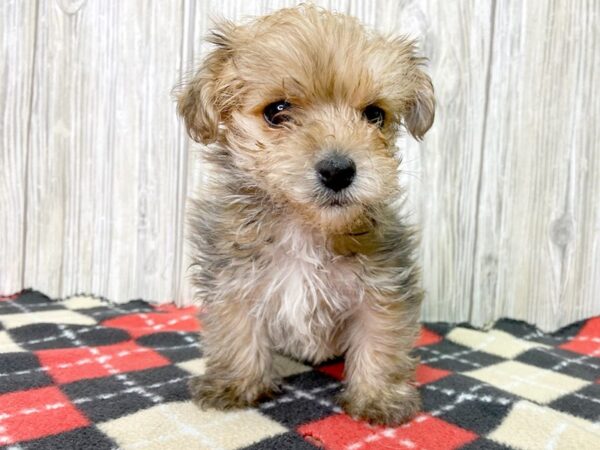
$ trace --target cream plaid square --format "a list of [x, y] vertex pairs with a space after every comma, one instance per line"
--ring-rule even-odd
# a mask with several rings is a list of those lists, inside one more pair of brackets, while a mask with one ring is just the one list
[[4, 353], [21, 352], [25, 350], [14, 342], [6, 331], [0, 331], [0, 353]]
[[197, 358], [177, 364], [177, 366], [186, 371], [194, 375], [200, 375], [204, 374], [205, 370], [205, 358]]
[[103, 306], [103, 302], [93, 297], [87, 296], [76, 296], [63, 301], [62, 305], [69, 309], [88, 309]]
[[600, 429], [589, 422], [558, 411], [536, 405], [527, 401], [519, 401], [514, 407], [498, 429], [491, 433], [488, 437], [493, 440], [520, 449], [534, 450], [541, 449], [559, 449], [590, 450], [600, 448]]
[[179, 449], [196, 450], [236, 449], [287, 431], [287, 429], [256, 411], [250, 409], [227, 413], [214, 410], [201, 410], [188, 401], [160, 405], [117, 419], [98, 425], [101, 430], [112, 438], [123, 448], [129, 450], [137, 449], [150, 450]]
[[66, 310], [60, 309], [62, 310], [56, 310], [33, 312], [10, 314], [0, 316], [0, 321], [9, 329], [21, 326], [42, 323], [55, 323], [81, 325], [95, 325], [96, 321], [92, 318], [78, 313], [74, 311]]
[[[300, 363], [275, 353], [273, 363], [276, 374], [282, 377], [287, 377], [312, 370], [311, 368]], [[205, 358], [198, 358], [177, 364], [177, 366], [195, 375], [202, 375], [205, 371]]]
[[485, 332], [463, 328], [456, 328], [447, 335], [448, 339], [458, 344], [472, 348], [479, 351], [483, 351], [504, 358], [511, 359], [526, 351], [536, 347], [548, 347], [543, 344], [521, 340], [505, 332], [495, 329]]
[[286, 377], [294, 375], [312, 370], [311, 368], [284, 356], [276, 354], [273, 361], [275, 371], [278, 375], [282, 377]]
[[541, 403], [548, 403], [559, 397], [573, 392], [589, 384], [587, 381], [522, 363], [514, 361], [507, 361], [495, 365], [462, 373], [468, 376], [479, 380], [501, 389], [531, 400]]

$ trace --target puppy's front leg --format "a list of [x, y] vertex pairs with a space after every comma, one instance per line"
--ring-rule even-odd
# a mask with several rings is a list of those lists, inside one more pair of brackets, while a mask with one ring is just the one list
[[419, 330], [418, 320], [420, 301], [420, 293], [404, 301], [368, 299], [362, 304], [349, 325], [349, 336], [350, 342], [346, 357], [346, 368], [347, 386], [341, 397], [341, 405], [347, 413], [356, 418], [364, 419], [377, 424], [397, 425], [410, 419], [419, 411], [421, 405], [418, 391], [412, 382], [418, 360], [409, 354]]
[[189, 382], [193, 402], [201, 407], [213, 407], [219, 409], [243, 407], [254, 404], [262, 397], [269, 394], [275, 387], [272, 380], [272, 357], [264, 330], [258, 321], [248, 310], [247, 306], [238, 302], [209, 304], [207, 315], [203, 317], [202, 347], [206, 362], [206, 374], [194, 378]]

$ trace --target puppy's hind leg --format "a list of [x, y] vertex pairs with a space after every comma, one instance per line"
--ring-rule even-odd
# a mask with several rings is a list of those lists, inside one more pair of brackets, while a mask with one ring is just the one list
[[201, 408], [212, 407], [219, 409], [226, 409], [250, 406], [254, 404], [261, 398], [271, 393], [275, 388], [272, 378], [272, 357], [264, 329], [244, 304], [236, 301], [229, 303], [216, 303], [208, 306], [208, 314], [203, 317], [202, 347], [206, 362], [206, 373], [192, 379], [189, 384], [193, 402]]

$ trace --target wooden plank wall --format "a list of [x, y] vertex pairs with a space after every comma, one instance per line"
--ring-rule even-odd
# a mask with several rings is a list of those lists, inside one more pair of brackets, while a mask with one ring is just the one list
[[[407, 33], [420, 39], [423, 53], [428, 56], [439, 103], [436, 124], [422, 144], [403, 138], [399, 144], [405, 157], [401, 177], [410, 197], [406, 212], [423, 230], [421, 255], [428, 298], [423, 311], [426, 320], [470, 320], [479, 326], [503, 315], [523, 319], [548, 329], [600, 312], [600, 70], [600, 3], [593, 0], [558, 2], [394, 0], [384, 1], [337, 0], [316, 3], [358, 16], [368, 25], [387, 32]], [[184, 202], [203, 172], [195, 157], [200, 148], [189, 143], [175, 115], [170, 89], [197, 61], [206, 47], [200, 40], [210, 26], [209, 16], [238, 19], [296, 3], [283, 0], [228, 1], [7, 0], [0, 2], [0, 294], [31, 286], [58, 297], [85, 290], [117, 300], [140, 298], [188, 301], [191, 293], [185, 281]]]

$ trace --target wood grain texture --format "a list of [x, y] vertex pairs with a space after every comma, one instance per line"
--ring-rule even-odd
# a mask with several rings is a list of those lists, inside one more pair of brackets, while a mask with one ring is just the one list
[[26, 220], [25, 215], [27, 198], [24, 188], [28, 176], [29, 146], [29, 129], [31, 125], [32, 82], [33, 70], [36, 63], [36, 4], [32, 2], [21, 2], [15, 0], [0, 2], [0, 235], [0, 293], [9, 294], [20, 289], [23, 282], [23, 254]]
[[487, 121], [477, 217], [478, 229], [476, 244], [474, 289], [471, 300], [474, 320], [479, 323], [500, 316], [511, 316], [535, 322], [546, 329], [600, 312], [600, 148], [599, 143], [600, 95], [600, 34], [599, 30], [600, 4], [594, 1], [572, 2], [498, 2], [495, 16], [493, 53]]
[[141, 296], [172, 300], [178, 279], [182, 240], [181, 226], [186, 167], [184, 153], [178, 143], [182, 139], [169, 89], [180, 77], [182, 26], [181, 4], [158, 2], [67, 2], [41, 1], [38, 25], [39, 50], [36, 64], [31, 155], [32, 164], [27, 187], [28, 204], [24, 283], [54, 295], [82, 291], [96, 292], [120, 300]]
[[[436, 123], [422, 144], [405, 137], [398, 142], [403, 156], [401, 179], [407, 191], [406, 218], [422, 228], [421, 260], [428, 297], [423, 309], [425, 320], [469, 320], [480, 326], [502, 316], [526, 319], [548, 329], [600, 312], [600, 92], [600, 30], [600, 5], [595, 0], [566, 2], [393, 1], [323, 0], [317, 4], [359, 17], [367, 25], [386, 32], [407, 34], [418, 39], [436, 88], [438, 104]], [[187, 302], [193, 297], [185, 277], [188, 261], [184, 243], [184, 204], [205, 174], [197, 156], [203, 147], [190, 143], [176, 117], [170, 88], [197, 64], [208, 48], [202, 40], [214, 18], [238, 20], [297, 3], [289, 0], [183, 0], [179, 2], [146, 1], [40, 0], [37, 2], [0, 1], [0, 55], [2, 64], [0, 91], [0, 293], [31, 285], [56, 297], [84, 290], [122, 301], [136, 297]]]
[[423, 282], [428, 293], [423, 315], [430, 320], [464, 320], [469, 318], [473, 285], [475, 244], [477, 229], [476, 219], [481, 163], [483, 155], [482, 141], [486, 118], [487, 75], [490, 62], [490, 45], [493, 31], [490, 25], [493, 4], [489, 2], [414, 2], [408, 10], [412, 11], [412, 21], [420, 20], [417, 36], [422, 43], [423, 53], [429, 57], [429, 69], [436, 91], [437, 107], [435, 125], [421, 144], [407, 138], [405, 145], [405, 174], [404, 183], [408, 188], [409, 210], [414, 211], [416, 221], [422, 231], [421, 262], [423, 269]]

